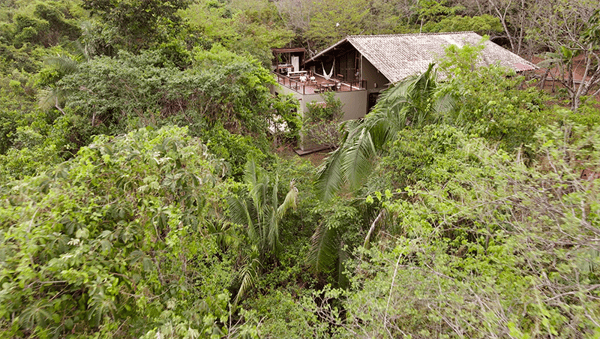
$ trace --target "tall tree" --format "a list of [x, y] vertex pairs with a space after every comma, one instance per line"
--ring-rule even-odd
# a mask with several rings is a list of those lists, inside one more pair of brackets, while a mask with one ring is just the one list
[[157, 0], [83, 0], [83, 7], [91, 11], [91, 15], [96, 15], [100, 17], [102, 21], [108, 24], [116, 29], [117, 36], [121, 37], [125, 46], [131, 50], [137, 49], [141, 47], [147, 47], [152, 44], [163, 41], [167, 36], [169, 31], [177, 30], [181, 20], [176, 11], [186, 8], [189, 4], [189, 0], [171, 0], [167, 1]]
[[259, 269], [259, 265], [276, 256], [281, 249], [280, 234], [280, 223], [290, 208], [295, 209], [297, 205], [298, 190], [292, 181], [283, 202], [279, 202], [279, 181], [278, 177], [272, 182], [270, 176], [251, 159], [246, 165], [244, 176], [244, 181], [250, 188], [249, 197], [236, 196], [229, 198], [229, 207], [231, 219], [234, 223], [245, 226], [250, 251], [249, 255], [244, 261], [240, 276], [240, 285], [235, 299], [236, 303], [253, 286]]
[[365, 25], [364, 20], [370, 10], [369, 4], [361, 0], [322, 0], [318, 5], [317, 10], [310, 22], [310, 27], [307, 32], [307, 36], [313, 43], [315, 47], [322, 49], [343, 38], [348, 35], [365, 33]]
[[523, 53], [525, 35], [528, 21], [528, 16], [530, 3], [524, 0], [488, 0], [492, 14], [499, 18], [503, 28], [505, 36], [508, 40], [512, 51], [517, 54]]
[[[524, 0], [454, 0], [453, 3], [462, 5], [464, 9], [463, 14], [467, 16], [485, 18], [489, 15], [493, 16], [499, 20], [500, 29], [489, 30], [485, 33], [489, 33], [492, 39], [500, 38], [505, 40], [500, 40], [508, 46], [514, 53], [521, 54], [534, 52], [532, 47], [536, 47], [527, 41], [527, 34], [533, 23], [533, 13], [536, 2]], [[538, 1], [539, 5], [545, 2]]]

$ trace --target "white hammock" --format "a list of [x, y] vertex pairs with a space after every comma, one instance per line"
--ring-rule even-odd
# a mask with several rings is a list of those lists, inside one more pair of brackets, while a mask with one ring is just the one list
[[328, 75], [325, 71], [325, 69], [323, 64], [322, 62], [323, 74], [322, 76], [327, 80], [328, 80], [333, 76], [335, 63], [335, 59], [334, 59], [331, 70]]

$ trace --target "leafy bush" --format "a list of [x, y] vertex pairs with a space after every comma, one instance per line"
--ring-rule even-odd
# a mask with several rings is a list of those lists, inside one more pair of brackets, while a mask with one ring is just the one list
[[167, 127], [157, 131], [143, 129], [115, 138], [100, 136], [88, 147], [82, 148], [75, 158], [54, 168], [46, 174], [13, 184], [3, 190], [0, 211], [0, 260], [2, 267], [0, 275], [0, 332], [7, 337], [73, 337], [97, 333], [102, 337], [139, 337], [145, 333], [166, 333], [168, 327], [199, 333], [221, 331], [228, 316], [227, 307], [229, 295], [226, 289], [232, 278], [228, 262], [213, 256], [219, 247], [210, 233], [210, 225], [217, 223], [212, 214], [219, 209], [218, 200], [227, 192], [219, 183], [220, 165], [199, 141], [186, 135], [186, 129]]
[[217, 124], [203, 133], [202, 139], [206, 141], [207, 145], [213, 154], [227, 161], [230, 166], [228, 170], [228, 174], [239, 179], [243, 178], [244, 169], [246, 164], [249, 159], [255, 159], [260, 163], [270, 158], [270, 154], [265, 150], [269, 148], [266, 143], [260, 144], [261, 140], [257, 140], [251, 137], [232, 133], [227, 130], [221, 125]]
[[[480, 161], [478, 157], [471, 155], [464, 156], [465, 152], [471, 152], [476, 146], [475, 141], [465, 146], [465, 140], [469, 140], [469, 136], [452, 126], [440, 124], [426, 126], [421, 129], [406, 130], [399, 134], [397, 139], [389, 149], [387, 154], [381, 160], [378, 167], [369, 179], [369, 191], [383, 191], [387, 189], [403, 189], [408, 186], [421, 182], [428, 182], [450, 178], [455, 173], [462, 172], [465, 165], [478, 166]], [[485, 147], [485, 143], [478, 146]], [[482, 142], [480, 138], [475, 140]]]
[[23, 119], [26, 121], [32, 121], [27, 125], [18, 126], [10, 136], [12, 145], [4, 154], [0, 154], [0, 182], [4, 183], [8, 181], [21, 179], [41, 173], [52, 168], [59, 163], [64, 161], [72, 156], [72, 151], [79, 148], [75, 140], [69, 140], [72, 124], [71, 117], [63, 116], [49, 122], [43, 119], [49, 116], [43, 113], [37, 112]]
[[483, 44], [475, 46], [466, 45], [462, 49], [452, 45], [447, 48], [445, 58], [440, 61], [440, 71], [450, 78], [442, 92], [455, 98], [454, 108], [445, 118], [445, 122], [460, 127], [468, 133], [475, 134], [500, 143], [503, 148], [511, 151], [519, 147], [533, 142], [533, 133], [541, 125], [548, 122], [546, 109], [544, 105], [544, 95], [534, 87], [525, 88], [524, 77], [516, 76], [513, 71], [494, 65], [486, 67], [475, 67], [479, 59]]
[[282, 198], [279, 193], [279, 179], [277, 175], [273, 178], [251, 158], [246, 165], [244, 173], [244, 182], [248, 187], [248, 194], [241, 193], [228, 199], [229, 215], [232, 222], [243, 227], [249, 254], [244, 260], [244, 266], [240, 271], [239, 288], [235, 301], [239, 301], [254, 284], [259, 270], [259, 266], [263, 266], [277, 257], [282, 250], [282, 245], [280, 237], [281, 231], [281, 221], [290, 209], [296, 209], [297, 205], [298, 190], [292, 180], [289, 184], [288, 191]]
[[266, 295], [259, 296], [255, 299], [251, 309], [248, 311], [244, 312], [246, 323], [254, 325], [256, 333], [265, 338], [322, 338], [326, 337], [327, 329], [327, 324], [319, 321], [317, 314], [313, 313], [309, 307], [305, 308], [298, 304], [302, 301], [286, 292], [274, 291]]
[[205, 130], [220, 125], [232, 133], [249, 134], [259, 138], [267, 138], [269, 120], [289, 109], [288, 105], [282, 105], [271, 95], [268, 86], [274, 83], [272, 76], [254, 61], [248, 61], [232, 53], [217, 50], [194, 54], [195, 67], [181, 71], [172, 61], [160, 51], [145, 52], [137, 56], [122, 52], [118, 58], [99, 57], [80, 65], [77, 72], [63, 77], [55, 87], [66, 95], [66, 107], [86, 118], [91, 127], [96, 128], [103, 133], [115, 134], [122, 133], [133, 127], [150, 126], [161, 126], [166, 120], [189, 126], [192, 134], [202, 136]]
[[273, 3], [268, 1], [238, 2], [231, 2], [207, 0], [202, 0], [192, 3], [187, 10], [181, 12], [182, 17], [189, 23], [189, 31], [195, 35], [201, 36], [203, 40], [199, 42], [204, 45], [220, 44], [230, 51], [256, 59], [265, 67], [270, 67], [272, 55], [271, 47], [283, 47], [293, 39], [294, 35], [292, 31], [283, 27], [282, 18], [277, 12]]
[[36, 106], [35, 93], [32, 87], [33, 77], [15, 70], [12, 74], [0, 79], [0, 183], [33, 175], [37, 172], [49, 169], [69, 156], [68, 152], [74, 144], [69, 140], [71, 126], [69, 117], [56, 115], [57, 112], [50, 112], [40, 111]]
[[[553, 336], [570, 337], [590, 337], [598, 334], [600, 259], [597, 240], [600, 211], [598, 181], [581, 177], [581, 168], [595, 168], [600, 158], [600, 141], [597, 127], [592, 132], [575, 124], [560, 128], [552, 126], [538, 129], [534, 150], [539, 160], [533, 167], [524, 166], [522, 159], [489, 147], [484, 139], [473, 139], [455, 130], [444, 127], [431, 128], [425, 136], [425, 146], [421, 148], [417, 137], [398, 141], [389, 152], [394, 155], [383, 160], [389, 171], [403, 173], [410, 179], [397, 181], [410, 184], [383, 197], [383, 206], [388, 212], [387, 222], [379, 226], [381, 239], [376, 248], [358, 251], [348, 273], [354, 287], [348, 292], [325, 290], [320, 297], [328, 299], [314, 310], [331, 316], [328, 321], [335, 325], [342, 337], [365, 332], [368, 336], [457, 337], [483, 338], [491, 336], [528, 338]], [[334, 300], [342, 301], [344, 317], [331, 306]], [[413, 157], [413, 165], [395, 168]], [[418, 151], [404, 151], [407, 147]], [[426, 135], [438, 134], [437, 138]]]
[[10, 23], [7, 23], [1, 34], [5, 41], [18, 48], [28, 43], [46, 47], [53, 46], [66, 42], [76, 40], [80, 35], [80, 30], [77, 22], [74, 16], [79, 14], [76, 7], [73, 3], [54, 1], [38, 1], [27, 3], [23, 6], [15, 10], [15, 12]]
[[111, 40], [118, 41], [119, 46], [133, 52], [143, 48], [152, 47], [167, 40], [182, 27], [181, 18], [177, 12], [186, 8], [190, 2], [186, 0], [172, 0], [167, 2], [158, 0], [149, 0], [141, 2], [121, 0], [112, 1], [102, 0], [83, 0], [82, 7], [90, 11], [92, 15], [99, 17], [113, 36]]
[[328, 92], [321, 95], [324, 101], [320, 102], [313, 101], [306, 104], [307, 110], [304, 114], [303, 127], [302, 131], [305, 138], [304, 143], [315, 143], [320, 146], [335, 147], [340, 144], [341, 136], [339, 125], [343, 116], [342, 103], [340, 99], [335, 97], [334, 92]]

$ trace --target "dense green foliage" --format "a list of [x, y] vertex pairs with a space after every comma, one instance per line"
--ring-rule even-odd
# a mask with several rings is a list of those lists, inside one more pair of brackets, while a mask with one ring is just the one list
[[269, 48], [276, 47], [281, 47], [290, 42], [294, 36], [292, 32], [286, 28], [273, 3], [266, 0], [256, 0], [251, 2], [241, 1], [229, 1], [201, 0], [192, 4], [182, 15], [189, 23], [191, 32], [196, 36], [201, 36], [201, 44], [208, 45], [219, 43], [231, 50], [253, 56], [266, 66], [270, 64], [272, 55]]
[[89, 147], [82, 148], [75, 158], [58, 166], [45, 174], [6, 188], [3, 193], [2, 216], [2, 274], [0, 278], [3, 288], [1, 313], [3, 336], [63, 337], [69, 334], [90, 334], [97, 330], [104, 336], [139, 336], [165, 322], [196, 322], [196, 331], [215, 326], [205, 322], [206, 315], [217, 319], [225, 315], [228, 295], [221, 282], [197, 284], [203, 278], [202, 267], [214, 269], [212, 253], [219, 248], [206, 225], [218, 212], [221, 189], [214, 189], [219, 183], [220, 163], [211, 157], [204, 145], [186, 135], [185, 129], [166, 128], [155, 132], [143, 129], [115, 138], [97, 137]]
[[90, 125], [105, 133], [119, 133], [136, 126], [160, 125], [172, 119], [183, 120], [197, 133], [204, 125], [212, 127], [220, 121], [228, 130], [240, 133], [258, 133], [267, 127], [267, 119], [275, 111], [270, 107], [272, 102], [267, 86], [273, 83], [273, 79], [266, 70], [253, 63], [232, 55], [225, 62], [219, 59], [211, 60], [212, 53], [229, 53], [214, 47], [210, 52], [202, 51], [190, 56], [183, 55], [199, 65], [180, 71], [171, 56], [162, 51], [147, 52], [137, 56], [123, 53], [117, 58], [99, 57], [79, 65], [77, 72], [65, 76], [57, 84], [57, 89], [65, 93], [66, 99], [66, 108], [90, 121]]
[[388, 178], [374, 184], [395, 192], [381, 198], [389, 217], [380, 227], [395, 235], [380, 242], [380, 248], [365, 252], [363, 258], [353, 267], [355, 290], [347, 298], [352, 328], [377, 336], [387, 332], [394, 337], [406, 332], [421, 337], [455, 336], [486, 337], [493, 335], [520, 337], [540, 337], [554, 335], [565, 337], [592, 336], [598, 334], [597, 292], [599, 256], [594, 238], [598, 229], [598, 188], [591, 181], [580, 178], [580, 170], [596, 163], [598, 155], [597, 131], [570, 125], [544, 128], [536, 133], [535, 153], [541, 156], [534, 166], [526, 166], [523, 161], [500, 150], [488, 148], [484, 139], [472, 139], [451, 127], [440, 125], [426, 128], [424, 135], [416, 131], [408, 132], [391, 147], [389, 156], [383, 159], [379, 171]]
[[343, 105], [340, 99], [335, 97], [334, 92], [327, 92], [321, 95], [323, 101], [313, 101], [306, 104], [307, 111], [304, 113], [302, 127], [303, 142], [306, 146], [311, 143], [333, 148], [338, 145], [341, 137], [340, 130], [338, 126], [342, 120], [343, 116]]
[[363, 121], [351, 122], [346, 125], [347, 130], [340, 145], [320, 168], [316, 184], [324, 199], [328, 199], [346, 183], [353, 189], [362, 185], [365, 179], [370, 173], [374, 157], [391, 141], [395, 139], [400, 131], [407, 127], [420, 127], [439, 121], [443, 113], [452, 106], [448, 95], [439, 96], [436, 91], [437, 85], [435, 68], [431, 64], [425, 73], [408, 78], [385, 91], [372, 111]]
[[[547, 51], [545, 63], [567, 74], [581, 57], [591, 79], [596, 74], [600, 15], [596, 1], [546, 0], [535, 2], [447, 0], [345, 0], [178, 0], [174, 1], [104, 0], [10, 0], [0, 3], [0, 338], [600, 338], [600, 111], [592, 96], [598, 85], [572, 82], [568, 77], [554, 98], [536, 88], [536, 82], [496, 66], [476, 68], [481, 46], [451, 47], [425, 72], [390, 86], [364, 120], [339, 123], [343, 107], [332, 92], [309, 104], [303, 120], [296, 114], [300, 104], [291, 97], [271, 94], [275, 81], [269, 70], [272, 47], [304, 46], [310, 55], [347, 35], [473, 30], [511, 46], [514, 52]], [[312, 162], [288, 154], [301, 137], [338, 147], [317, 169]]]
[[91, 16], [98, 16], [111, 32], [112, 38], [116, 40], [118, 44], [123, 46], [130, 50], [135, 50], [140, 48], [152, 46], [154, 44], [167, 41], [170, 35], [177, 32], [180, 26], [181, 17], [177, 15], [177, 11], [186, 8], [189, 3], [187, 0], [172, 0], [168, 1], [154, 0], [147, 0], [143, 1], [129, 0], [118, 1], [112, 0], [83, 0], [82, 7], [90, 11]]

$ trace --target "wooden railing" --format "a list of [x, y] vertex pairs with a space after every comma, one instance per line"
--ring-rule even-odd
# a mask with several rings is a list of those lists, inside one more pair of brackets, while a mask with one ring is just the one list
[[350, 88], [349, 92], [350, 91], [363, 90], [367, 88], [367, 80], [363, 80], [357, 80], [348, 82], [344, 82], [343, 81], [342, 86], [349, 86]]
[[306, 94], [306, 89], [307, 85], [303, 82], [302, 82], [298, 79], [291, 78], [287, 76], [278, 73], [274, 73], [277, 75], [277, 81], [284, 86], [302, 94]]
[[[274, 73], [277, 77], [277, 81], [284, 86], [304, 95], [307, 88], [314, 88], [313, 92], [316, 93], [327, 91], [357, 91], [366, 89], [367, 84], [367, 80], [360, 80], [345, 82], [333, 79], [319, 82], [303, 82], [296, 78], [292, 78], [278, 73]], [[323, 85], [328, 84], [330, 85]]]

